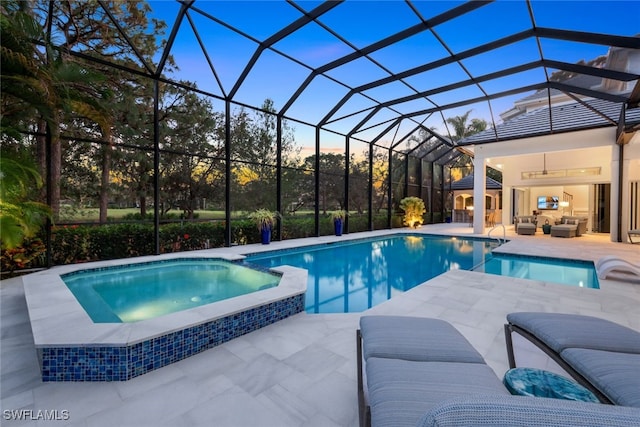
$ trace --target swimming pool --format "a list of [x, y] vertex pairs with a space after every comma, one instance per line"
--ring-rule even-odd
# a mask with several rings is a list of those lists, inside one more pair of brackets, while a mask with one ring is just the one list
[[493, 254], [485, 263], [475, 268], [474, 271], [540, 281], [572, 285], [586, 288], [599, 289], [599, 284], [596, 271], [593, 262], [574, 260], [559, 259], [501, 254]]
[[227, 261], [203, 258], [195, 259], [179, 259], [132, 264], [103, 268], [82, 270], [62, 275], [62, 279], [95, 323], [123, 322], [136, 322], [270, 288], [278, 285], [280, 277], [274, 274], [250, 269]]
[[460, 238], [445, 236], [402, 234], [388, 237], [360, 240], [249, 255], [244, 262], [268, 268], [283, 265], [289, 265], [308, 270], [307, 292], [305, 298], [305, 311], [312, 313], [326, 313], [361, 312], [412, 288], [440, 274], [453, 269], [469, 270], [485, 261], [495, 243], [484, 239]]
[[308, 276], [305, 310], [309, 313], [339, 313], [362, 312], [393, 297], [452, 269], [460, 269], [591, 288], [599, 288], [597, 277], [593, 263], [577, 261], [518, 256], [510, 258], [505, 255], [491, 253], [496, 243], [486, 239], [443, 236], [403, 234], [372, 239], [365, 239], [248, 255], [244, 262], [269, 268], [285, 264], [308, 270]]

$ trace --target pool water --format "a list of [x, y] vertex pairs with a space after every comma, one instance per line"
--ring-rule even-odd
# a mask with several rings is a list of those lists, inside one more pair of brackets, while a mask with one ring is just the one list
[[104, 323], [135, 322], [207, 304], [277, 286], [281, 276], [251, 269], [228, 261], [212, 259], [173, 259], [175, 260], [149, 262], [97, 269], [83, 270], [61, 276], [64, 282], [95, 323]]
[[541, 281], [566, 284], [587, 288], [599, 289], [599, 284], [593, 262], [569, 260], [561, 260], [548, 258], [526, 257], [513, 255], [495, 254], [483, 264], [473, 270], [493, 274]]
[[338, 313], [361, 312], [452, 269], [461, 269], [584, 287], [599, 288], [598, 281], [593, 263], [569, 260], [491, 254], [495, 241], [480, 239], [425, 235], [398, 235], [393, 236], [320, 245], [296, 249], [253, 254], [246, 258], [246, 263], [268, 268], [283, 265], [290, 265], [308, 270], [308, 280], [305, 298], [305, 310], [310, 313]]
[[493, 243], [487, 240], [423, 235], [400, 235], [381, 238], [361, 240], [250, 255], [245, 261], [250, 265], [255, 264], [267, 268], [283, 265], [290, 265], [308, 270], [308, 283], [305, 298], [305, 311], [312, 313], [333, 313], [362, 312], [449, 270], [456, 269], [471, 270], [474, 266], [482, 263], [490, 254]]

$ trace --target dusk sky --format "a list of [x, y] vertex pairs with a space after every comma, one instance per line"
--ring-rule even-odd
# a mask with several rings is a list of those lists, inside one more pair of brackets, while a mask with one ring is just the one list
[[[349, 86], [354, 87], [449, 56], [436, 34], [454, 54], [532, 28], [532, 23], [525, 0], [502, 0], [483, 7], [435, 27], [433, 32], [425, 31], [369, 55], [372, 60], [364, 58], [331, 70], [327, 74]], [[386, 1], [348, 0], [320, 17], [319, 21], [354, 46], [349, 46], [313, 21], [273, 46], [275, 50], [315, 68], [419, 23], [420, 19], [404, 0]], [[532, 5], [536, 26], [561, 29], [629, 36], [640, 34], [640, 1], [534, 1]], [[286, 1], [216, 1], [196, 0], [194, 7], [229, 24], [255, 40], [264, 40], [300, 17], [302, 13]], [[268, 97], [274, 101], [276, 109], [281, 109], [309, 74], [311, 70], [271, 50], [265, 50], [234, 98], [241, 102], [258, 106]], [[213, 63], [225, 93], [229, 92], [257, 47], [257, 43], [191, 10], [190, 15]], [[182, 22], [172, 53], [180, 69], [177, 77], [196, 82], [199, 88], [220, 96], [224, 94], [211, 72], [188, 20]], [[416, 93], [411, 88], [422, 91], [469, 79], [468, 75], [460, 64], [454, 63], [369, 90], [365, 94], [380, 102]], [[348, 92], [348, 88], [319, 75], [287, 112], [287, 116], [316, 124]], [[461, 62], [472, 76], [478, 76], [541, 59], [536, 39], [529, 38]], [[550, 39], [541, 39], [540, 46], [544, 58], [573, 63], [583, 59], [588, 60], [607, 53], [609, 47]], [[429, 101], [421, 99], [394, 106], [400, 113], [426, 109], [484, 95], [476, 85], [431, 96]], [[480, 84], [487, 95], [546, 81], [544, 69], [537, 68]], [[412, 1], [420, 16], [427, 20], [463, 2]], [[169, 1], [149, 1], [156, 15], [172, 27], [180, 3]], [[461, 115], [472, 108], [472, 116], [492, 122], [487, 101], [446, 110], [445, 117]], [[531, 91], [490, 101], [495, 123], [499, 124], [499, 115]], [[373, 107], [376, 102], [356, 94], [334, 118]], [[345, 133], [364, 117], [363, 113], [327, 125], [331, 129]], [[446, 133], [441, 115], [435, 114], [423, 123]], [[398, 114], [382, 110], [372, 122], [382, 122]], [[310, 10], [322, 3], [317, 1], [297, 2], [302, 9]], [[358, 134], [365, 139], [378, 133], [380, 128]], [[425, 119], [425, 115], [414, 118], [420, 123]]]

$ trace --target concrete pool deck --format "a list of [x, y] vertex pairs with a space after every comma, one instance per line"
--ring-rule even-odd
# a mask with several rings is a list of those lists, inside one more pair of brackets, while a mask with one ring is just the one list
[[[357, 426], [355, 331], [361, 314], [397, 314], [435, 317], [449, 321], [465, 335], [500, 377], [508, 368], [503, 332], [506, 313], [517, 311], [542, 311], [575, 313], [600, 316], [640, 331], [640, 285], [606, 280], [600, 281], [601, 289], [596, 290], [462, 271], [450, 271], [364, 313], [344, 314], [299, 314], [173, 364], [125, 382], [93, 383], [42, 383], [27, 312], [21, 277], [0, 283], [0, 319], [1, 337], [0, 360], [2, 425], [139, 426], [156, 425], [179, 426]], [[634, 245], [609, 242], [609, 236], [589, 235], [571, 239], [553, 238], [547, 235], [516, 236], [508, 229], [510, 241], [499, 249], [511, 253], [591, 260], [607, 255], [616, 255], [631, 260], [640, 259], [640, 247]], [[515, 340], [518, 365], [538, 367], [561, 372], [545, 355], [523, 340]], [[438, 224], [421, 228], [420, 233], [472, 235], [472, 229], [465, 224]], [[211, 250], [239, 253], [298, 246], [301, 241], [284, 241], [265, 246], [258, 245]], [[385, 230], [372, 233], [354, 233], [340, 238], [332, 236], [304, 240], [305, 244], [395, 233], [399, 230]], [[69, 419], [49, 422], [32, 420], [47, 414]], [[9, 420], [6, 415], [27, 418], [22, 420]]]

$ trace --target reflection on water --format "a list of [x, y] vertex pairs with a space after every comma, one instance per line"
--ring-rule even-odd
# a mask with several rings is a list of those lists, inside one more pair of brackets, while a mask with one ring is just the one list
[[463, 239], [454, 239], [443, 236], [416, 236], [408, 235], [387, 238], [329, 245], [248, 257], [247, 262], [267, 267], [274, 267], [280, 265], [290, 265], [309, 270], [306, 300], [306, 311], [316, 313], [361, 312], [386, 300], [398, 293], [404, 292], [440, 274], [452, 269], [469, 269], [481, 263], [490, 251], [490, 243], [486, 241]]

